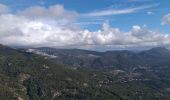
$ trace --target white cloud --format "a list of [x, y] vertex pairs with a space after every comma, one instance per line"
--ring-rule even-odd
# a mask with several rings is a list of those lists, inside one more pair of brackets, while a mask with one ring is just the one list
[[165, 25], [170, 24], [170, 13], [166, 15], [162, 18], [162, 23], [160, 24]]
[[0, 14], [9, 12], [9, 10], [8, 6], [4, 5], [5, 4], [0, 4]]
[[75, 20], [75, 19], [78, 15], [78, 13], [74, 11], [70, 11], [65, 9], [62, 5], [53, 5], [48, 7], [36, 6], [30, 7], [22, 11], [18, 12], [18, 14], [16, 15], [23, 16], [24, 16], [28, 18], [36, 20], [40, 20], [41, 19], [50, 21], [51, 20], [53, 21], [54, 19], [57, 23], [58, 24], [67, 24]]
[[[25, 10], [16, 14], [1, 14], [0, 17], [0, 43], [7, 45], [22, 46], [29, 46], [40, 47], [44, 46], [61, 47], [65, 47], [69, 48], [70, 46], [79, 47], [96, 47], [101, 46], [104, 48], [109, 46], [120, 47], [118, 48], [130, 47], [151, 46], [170, 45], [170, 38], [169, 34], [164, 34], [160, 32], [156, 31], [148, 30], [146, 26], [145, 27], [141, 27], [137, 25], [132, 26], [132, 28], [130, 31], [126, 32], [123, 31], [118, 28], [113, 28], [110, 26], [108, 21], [107, 21], [103, 24], [103, 28], [102, 30], [94, 31], [85, 30], [80, 28], [72, 23], [73, 22], [74, 24], [74, 19], [76, 19], [75, 13], [76, 12], [72, 11], [65, 10], [63, 6], [59, 5], [54, 5], [56, 6], [51, 6], [47, 8], [41, 7], [32, 7]], [[69, 16], [73, 16], [74, 17], [69, 17]], [[66, 20], [66, 22], [63, 21]]]
[[131, 8], [119, 9], [109, 9], [103, 10], [92, 12], [85, 14], [81, 15], [84, 16], [96, 17], [103, 16], [108, 16], [115, 15], [124, 14], [133, 13], [141, 10], [148, 9], [159, 5], [157, 4], [153, 4], [151, 5], [147, 5], [136, 7]]
[[156, 46], [170, 44], [170, 36], [167, 34], [163, 34], [159, 32], [153, 31], [148, 30], [146, 27], [141, 27], [136, 25], [132, 27], [131, 31], [127, 32], [124, 32], [117, 28], [111, 28], [107, 22], [103, 24], [103, 30], [94, 31], [94, 32], [87, 30], [78, 29], [74, 29], [67, 27], [59, 27], [52, 24], [47, 23], [41, 20], [36, 21], [36, 20], [29, 19], [26, 17], [15, 15], [9, 14], [5, 14], [7, 15], [1, 15], [0, 18], [0, 43], [2, 43], [7, 45], [28, 46], [46, 46], [61, 47], [78, 46], [76, 47], [83, 46], [91, 46], [89, 45], [103, 46], [103, 48], [108, 45], [124, 47], [131, 46], [149, 46], [158, 45]]
[[155, 14], [153, 12], [149, 11], [148, 10], [147, 14], [150, 15]]
[[28, 17], [39, 18], [39, 17], [42, 18], [46, 17], [47, 18], [61, 19], [66, 18], [72, 19], [72, 18], [74, 19], [77, 14], [75, 11], [69, 11], [65, 9], [62, 5], [52, 5], [54, 6], [50, 6], [47, 8], [40, 6], [35, 6], [31, 7], [19, 12], [20, 15], [23, 15]]
[[103, 23], [99, 22], [94, 22], [90, 21], [92, 22], [77, 22], [72, 24], [79, 25], [81, 26], [82, 24], [83, 26], [88, 25], [101, 25]]

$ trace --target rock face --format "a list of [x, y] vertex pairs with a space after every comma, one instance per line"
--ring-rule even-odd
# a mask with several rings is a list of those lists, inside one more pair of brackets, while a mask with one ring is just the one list
[[28, 80], [31, 76], [28, 74], [23, 73], [19, 74], [19, 82], [22, 83], [26, 80]]
[[53, 90], [51, 91], [53, 95], [53, 98], [60, 96], [62, 94], [57, 90]]

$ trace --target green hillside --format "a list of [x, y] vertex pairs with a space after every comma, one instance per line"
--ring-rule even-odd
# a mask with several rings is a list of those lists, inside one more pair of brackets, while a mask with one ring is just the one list
[[[169, 85], [170, 81], [169, 78], [160, 80], [159, 78], [155, 77], [144, 71], [145, 74], [138, 76], [131, 75], [130, 73], [115, 69], [110, 69], [96, 70], [85, 68], [81, 68], [65, 67], [61, 65], [54, 63], [43, 57], [30, 53], [25, 52], [21, 50], [12, 49], [8, 47], [0, 45], [0, 100], [168, 100], [170, 99], [169, 92], [170, 94]], [[138, 71], [142, 70], [135, 70]]]

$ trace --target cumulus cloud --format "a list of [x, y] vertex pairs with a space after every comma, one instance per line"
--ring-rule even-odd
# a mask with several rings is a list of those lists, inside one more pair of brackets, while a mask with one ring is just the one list
[[163, 25], [170, 24], [170, 13], [166, 15], [162, 18], [162, 23], [161, 24]]
[[13, 14], [10, 14], [6, 15], [1, 15], [0, 18], [1, 23], [0, 26], [0, 42], [7, 45], [29, 46], [51, 46], [55, 47], [66, 46], [64, 47], [74, 46], [99, 45], [104, 47], [105, 46], [110, 45], [129, 46], [147, 45], [149, 46], [156, 45], [160, 45], [168, 43], [170, 43], [170, 39], [169, 35], [165, 34], [161, 34], [160, 32], [153, 31], [149, 31], [147, 28], [138, 26], [136, 25], [132, 27], [131, 31], [127, 32], [124, 32], [117, 28], [111, 28], [107, 21], [105, 24], [104, 22], [103, 26], [103, 30], [94, 31], [94, 32], [87, 30], [77, 29], [58, 27], [54, 25], [41, 21], [32, 20], [22, 16], [12, 15]]
[[19, 12], [19, 15], [21, 15], [33, 18], [46, 18], [61, 19], [66, 18], [70, 19], [74, 19], [77, 14], [75, 11], [69, 11], [65, 9], [62, 5], [53, 5], [46, 8], [41, 6], [36, 6], [30, 7], [24, 10]]
[[[70, 21], [73, 18], [65, 15], [75, 16], [73, 15], [76, 13], [72, 13], [72, 11], [65, 10], [64, 6], [58, 5], [54, 5], [56, 6], [51, 6], [47, 8], [41, 7], [32, 7], [25, 10], [16, 14], [12, 14], [8, 13], [4, 14], [0, 14], [0, 43], [7, 45], [20, 46], [27, 46], [40, 47], [44, 46], [55, 47], [66, 47], [68, 48], [72, 46], [77, 47], [86, 46], [90, 48], [91, 47], [95, 47], [101, 46], [104, 48], [108, 46], [113, 46], [122, 48], [125, 47], [131, 47], [148, 46], [152, 46], [169, 45], [170, 43], [170, 38], [169, 34], [164, 34], [158, 31], [154, 31], [147, 29], [147, 26], [143, 27], [136, 25], [132, 26], [132, 30], [125, 32], [118, 28], [113, 28], [110, 26], [108, 21], [105, 22], [102, 29], [97, 31], [90, 31], [86, 29], [82, 29], [77, 26], [76, 26], [70, 22], [64, 25], [64, 26], [58, 23], [63, 19]], [[61, 22], [64, 23], [64, 21]]]

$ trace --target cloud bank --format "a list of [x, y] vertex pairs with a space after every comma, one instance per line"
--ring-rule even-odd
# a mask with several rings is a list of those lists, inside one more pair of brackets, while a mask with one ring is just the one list
[[104, 48], [108, 46], [118, 47], [122, 48], [127, 47], [137, 47], [144, 46], [142, 47], [149, 46], [149, 47], [156, 46], [169, 45], [170, 43], [170, 38], [169, 34], [164, 34], [158, 31], [150, 30], [146, 28], [148, 27], [143, 27], [136, 25], [132, 26], [132, 30], [125, 32], [118, 28], [112, 28], [109, 24], [108, 22], [103, 23], [103, 26], [101, 30], [95, 31], [90, 31], [86, 29], [82, 29], [75, 25], [70, 23], [75, 21], [76, 20], [76, 16], [78, 16], [78, 13], [74, 11], [69, 11], [65, 9], [62, 5], [55, 5], [47, 8], [41, 7], [34, 7], [28, 8], [15, 14], [10, 13], [6, 13], [0, 14], [0, 43], [7, 45], [19, 46], [40, 47], [44, 46], [53, 47], [64, 47], [68, 48], [73, 46], [78, 48], [81, 47], [86, 47], [90, 48], [91, 47], [100, 46]]

